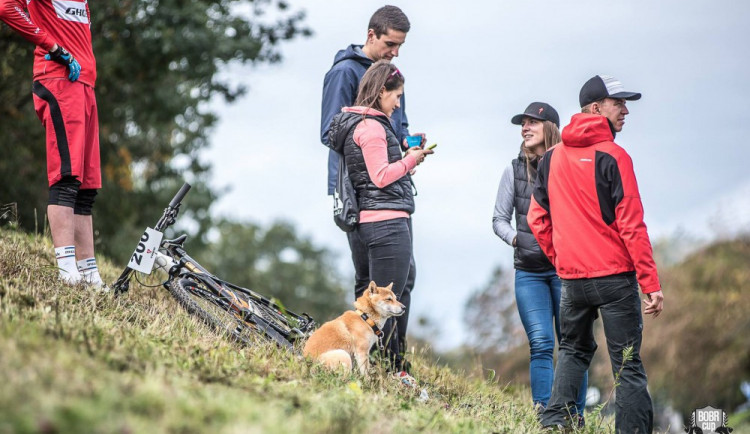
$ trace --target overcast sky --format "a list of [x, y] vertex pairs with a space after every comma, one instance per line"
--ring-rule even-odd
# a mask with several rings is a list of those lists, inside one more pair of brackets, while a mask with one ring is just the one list
[[[498, 264], [512, 272], [512, 250], [493, 234], [491, 221], [497, 187], [503, 169], [518, 155], [521, 129], [509, 120], [533, 101], [546, 101], [558, 110], [563, 126], [578, 110], [578, 93], [583, 82], [595, 74], [615, 75], [628, 89], [643, 93], [642, 100], [630, 102], [626, 126], [616, 140], [633, 157], [651, 240], [683, 231], [703, 238], [750, 229], [750, 144], [743, 141], [750, 118], [750, 55], [750, 1], [494, 1], [452, 2], [438, 0], [397, 2], [413, 24], [395, 63], [406, 77], [407, 112], [413, 132], [426, 132], [429, 143], [439, 143], [436, 153], [419, 167], [415, 180], [419, 191], [414, 223], [418, 278], [412, 301], [412, 317], [429, 316], [441, 329], [439, 348], [456, 346], [466, 337], [462, 321], [464, 302], [470, 293], [488, 282], [492, 268]], [[216, 206], [216, 213], [267, 224], [278, 218], [292, 222], [301, 232], [338, 253], [339, 269], [353, 280], [346, 237], [332, 222], [332, 199], [326, 195], [326, 149], [319, 140], [322, 81], [337, 51], [352, 43], [364, 43], [370, 14], [385, 3], [376, 1], [290, 0], [292, 8], [304, 8], [315, 36], [283, 45], [284, 61], [278, 65], [228, 70], [233, 80], [250, 85], [249, 94], [232, 106], [220, 101], [212, 107], [221, 118], [206, 156], [214, 165], [214, 187], [232, 187]]]

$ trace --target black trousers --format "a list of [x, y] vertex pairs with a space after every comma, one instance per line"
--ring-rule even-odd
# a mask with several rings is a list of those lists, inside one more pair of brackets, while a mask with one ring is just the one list
[[[545, 426], [565, 423], [565, 416], [576, 413], [573, 408], [581, 381], [597, 348], [593, 333], [593, 324], [599, 311], [602, 318], [613, 374], [619, 374], [619, 384], [615, 391], [616, 400], [615, 429], [617, 434], [651, 433], [653, 428], [653, 406], [647, 387], [647, 378], [640, 356], [643, 324], [639, 291], [635, 273], [631, 272], [597, 278], [568, 280], [562, 279], [560, 311], [561, 339], [550, 402], [541, 419]], [[624, 360], [623, 352], [632, 347], [631, 360]]]
[[355, 272], [355, 298], [361, 296], [372, 280], [380, 287], [393, 283], [393, 291], [400, 302], [406, 306], [406, 312], [401, 316], [389, 319], [383, 328], [385, 343], [385, 355], [391, 363], [390, 370], [395, 371], [406, 370], [404, 355], [406, 351], [406, 335], [410, 310], [411, 293], [414, 287], [416, 270], [413, 254], [413, 242], [411, 218], [398, 218], [385, 221], [359, 224], [356, 229], [348, 234]]

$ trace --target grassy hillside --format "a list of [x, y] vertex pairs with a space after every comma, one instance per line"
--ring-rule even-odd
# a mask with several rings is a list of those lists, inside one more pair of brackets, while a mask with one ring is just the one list
[[[83, 287], [67, 288], [58, 284], [49, 239], [8, 230], [0, 231], [0, 433], [21, 432], [72, 433], [209, 432], [539, 432], [526, 389], [505, 384], [502, 379], [492, 381], [472, 379], [414, 355], [415, 375], [431, 395], [428, 401], [419, 401], [419, 391], [408, 389], [379, 373], [370, 380], [328, 374], [312, 363], [271, 347], [240, 349], [218, 338], [182, 311], [164, 289], [132, 285], [130, 293], [122, 297], [93, 292]], [[107, 261], [100, 261], [105, 279], [112, 282], [120, 270]]]

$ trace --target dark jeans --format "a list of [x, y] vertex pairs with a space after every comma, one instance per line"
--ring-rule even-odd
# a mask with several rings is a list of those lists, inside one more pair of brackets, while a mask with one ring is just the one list
[[361, 296], [371, 280], [381, 287], [393, 283], [393, 291], [400, 302], [406, 306], [406, 312], [401, 316], [389, 319], [383, 328], [386, 350], [384, 354], [391, 363], [390, 370], [395, 371], [405, 370], [406, 334], [410, 309], [410, 302], [416, 276], [416, 269], [413, 256], [411, 219], [399, 218], [385, 221], [359, 224], [355, 230], [348, 235], [355, 272], [355, 298]]
[[[561, 303], [560, 309], [562, 337], [550, 403], [542, 417], [542, 425], [565, 424], [565, 418], [574, 404], [584, 373], [588, 368], [597, 346], [593, 333], [593, 324], [598, 310], [601, 315], [613, 372], [613, 376], [622, 369], [615, 392], [616, 396], [616, 408], [615, 431], [622, 434], [651, 433], [653, 426], [653, 410], [651, 398], [647, 390], [647, 378], [640, 356], [643, 324], [641, 310], [641, 303], [635, 273], [625, 273], [616, 275], [588, 279], [562, 280]], [[632, 346], [632, 359], [623, 363], [623, 350]]]

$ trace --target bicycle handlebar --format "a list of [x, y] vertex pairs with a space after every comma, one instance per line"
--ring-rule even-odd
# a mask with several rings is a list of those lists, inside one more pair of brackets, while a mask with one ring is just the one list
[[176, 208], [191, 188], [191, 184], [185, 183], [183, 185], [171, 201], [170, 200], [169, 207], [172, 208]]

